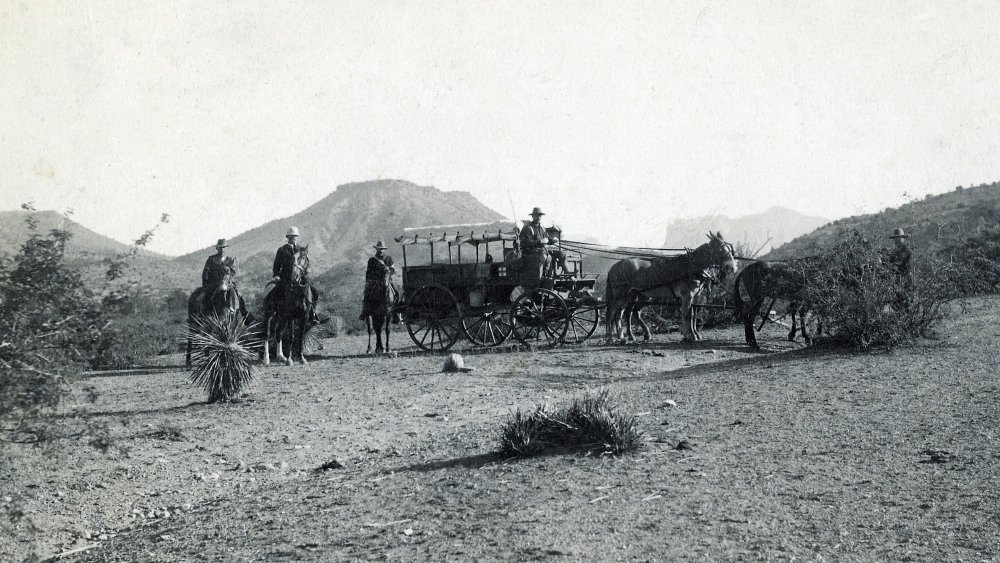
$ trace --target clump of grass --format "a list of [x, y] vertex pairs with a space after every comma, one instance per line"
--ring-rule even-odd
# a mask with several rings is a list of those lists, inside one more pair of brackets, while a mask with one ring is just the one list
[[601, 390], [595, 394], [587, 394], [573, 402], [568, 408], [556, 411], [547, 405], [541, 405], [531, 412], [523, 413], [519, 410], [509, 415], [500, 432], [499, 454], [506, 457], [527, 457], [551, 453], [566, 453], [575, 452], [602, 455], [619, 455], [637, 450], [641, 445], [642, 432], [638, 429], [638, 420], [634, 415], [623, 413], [615, 405], [611, 404], [608, 391]]
[[238, 399], [244, 389], [253, 381], [256, 369], [252, 362], [255, 357], [254, 350], [256, 346], [254, 327], [247, 325], [240, 315], [221, 317], [212, 315], [196, 320], [193, 327], [191, 338], [192, 349], [191, 374], [192, 382], [204, 388], [209, 394], [208, 403], [223, 402]]

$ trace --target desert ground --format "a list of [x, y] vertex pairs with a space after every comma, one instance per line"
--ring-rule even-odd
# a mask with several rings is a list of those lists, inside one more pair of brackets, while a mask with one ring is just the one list
[[[85, 415], [64, 420], [68, 427], [87, 421], [105, 423], [126, 453], [100, 453], [79, 440], [65, 440], [56, 459], [28, 446], [11, 447], [0, 468], [0, 489], [34, 495], [26, 509], [39, 528], [0, 541], [0, 560], [20, 560], [30, 555], [74, 561], [336, 561], [344, 560], [453, 561], [668, 561], [672, 560], [999, 561], [1000, 553], [1000, 298], [986, 298], [955, 306], [934, 337], [888, 351], [855, 352], [786, 342], [781, 326], [765, 328], [765, 354], [749, 353], [738, 326], [706, 331], [700, 344], [682, 344], [677, 334], [656, 335], [651, 343], [609, 346], [595, 341], [551, 350], [463, 351], [471, 373], [441, 373], [442, 357], [416, 354], [404, 330], [392, 334], [399, 356], [365, 357], [366, 336], [329, 339], [307, 365], [263, 367], [243, 401], [207, 405], [205, 392], [191, 384], [178, 356], [163, 358], [165, 367], [92, 375], [84, 382], [96, 388], [96, 402], [81, 401]], [[640, 452], [619, 457], [562, 454], [525, 459], [495, 458], [499, 428], [510, 412], [547, 402], [557, 407], [600, 387], [609, 389], [621, 410], [638, 415], [646, 440]]]

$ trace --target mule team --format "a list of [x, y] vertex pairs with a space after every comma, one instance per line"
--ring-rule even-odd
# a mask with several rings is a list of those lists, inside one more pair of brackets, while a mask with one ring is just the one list
[[[642, 307], [666, 300], [679, 302], [681, 335], [685, 341], [700, 340], [693, 312], [695, 300], [705, 286], [736, 272], [738, 265], [733, 246], [718, 232], [708, 234], [709, 242], [678, 256], [630, 258], [615, 263], [606, 276], [606, 333], [609, 340], [624, 340], [626, 328], [632, 339], [631, 318], [638, 318], [648, 340], [649, 330], [641, 316]], [[286, 243], [277, 250], [272, 270], [274, 286], [265, 298], [265, 342], [275, 341], [276, 359], [291, 365], [293, 354], [306, 364], [302, 349], [303, 336], [308, 327], [321, 322], [316, 313], [318, 294], [308, 281], [308, 245], [298, 245], [298, 227], [290, 227], [286, 233]], [[795, 314], [804, 315], [804, 304], [801, 293], [806, 280], [799, 279], [787, 262], [756, 261], [739, 274], [734, 293], [737, 314], [744, 315], [746, 340], [753, 350], [760, 350], [751, 327], [766, 299], [787, 299], [792, 320], [790, 339], [795, 338]], [[369, 334], [368, 354], [372, 352], [371, 334], [376, 333], [376, 353], [388, 352], [389, 322], [399, 322], [399, 316], [394, 311], [399, 295], [392, 281], [395, 269], [392, 257], [384, 253], [387, 248], [380, 239], [374, 246], [376, 253], [368, 260], [360, 320], [366, 321]], [[226, 240], [221, 238], [216, 245], [216, 253], [207, 259], [202, 274], [202, 286], [193, 293], [189, 301], [189, 322], [203, 315], [248, 314], [232, 280], [236, 272], [235, 259], [225, 256]], [[542, 254], [545, 275], [554, 276], [559, 266], [565, 271], [566, 257], [539, 223], [544, 213], [536, 206], [519, 234], [520, 252]], [[910, 252], [904, 241], [909, 236], [897, 228], [891, 237], [897, 243], [892, 253], [893, 261], [901, 271], [909, 269]], [[282, 347], [285, 339], [290, 340], [288, 357], [283, 356]], [[263, 361], [269, 364], [269, 346], [264, 346]], [[804, 338], [809, 341], [804, 319], [800, 319]], [[743, 303], [741, 293], [750, 298]]]

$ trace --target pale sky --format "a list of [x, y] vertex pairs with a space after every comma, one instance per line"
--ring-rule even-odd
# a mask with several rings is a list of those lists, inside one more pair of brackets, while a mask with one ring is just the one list
[[901, 204], [912, 197], [1000, 179], [1000, 2], [626, 2], [445, 2], [441, 1], [151, 2], [0, 0], [0, 209], [14, 209], [29, 199], [40, 209], [73, 210], [75, 221], [127, 243], [169, 212], [173, 221], [158, 233], [151, 248], [171, 255], [189, 252], [312, 205], [343, 183], [389, 177], [470, 193], [498, 212], [525, 218], [533, 205], [541, 206], [567, 235], [592, 235], [617, 244], [660, 245], [670, 219], [717, 213], [738, 216], [780, 205], [831, 219]]

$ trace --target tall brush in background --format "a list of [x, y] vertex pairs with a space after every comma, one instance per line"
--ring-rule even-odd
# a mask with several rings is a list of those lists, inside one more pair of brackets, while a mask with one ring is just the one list
[[252, 363], [256, 356], [257, 343], [256, 325], [247, 325], [242, 317], [238, 315], [220, 317], [213, 315], [196, 319], [191, 336], [192, 354], [190, 370], [192, 382], [204, 388], [209, 394], [208, 403], [231, 401], [238, 399], [245, 388], [249, 386], [256, 374], [256, 368]]

